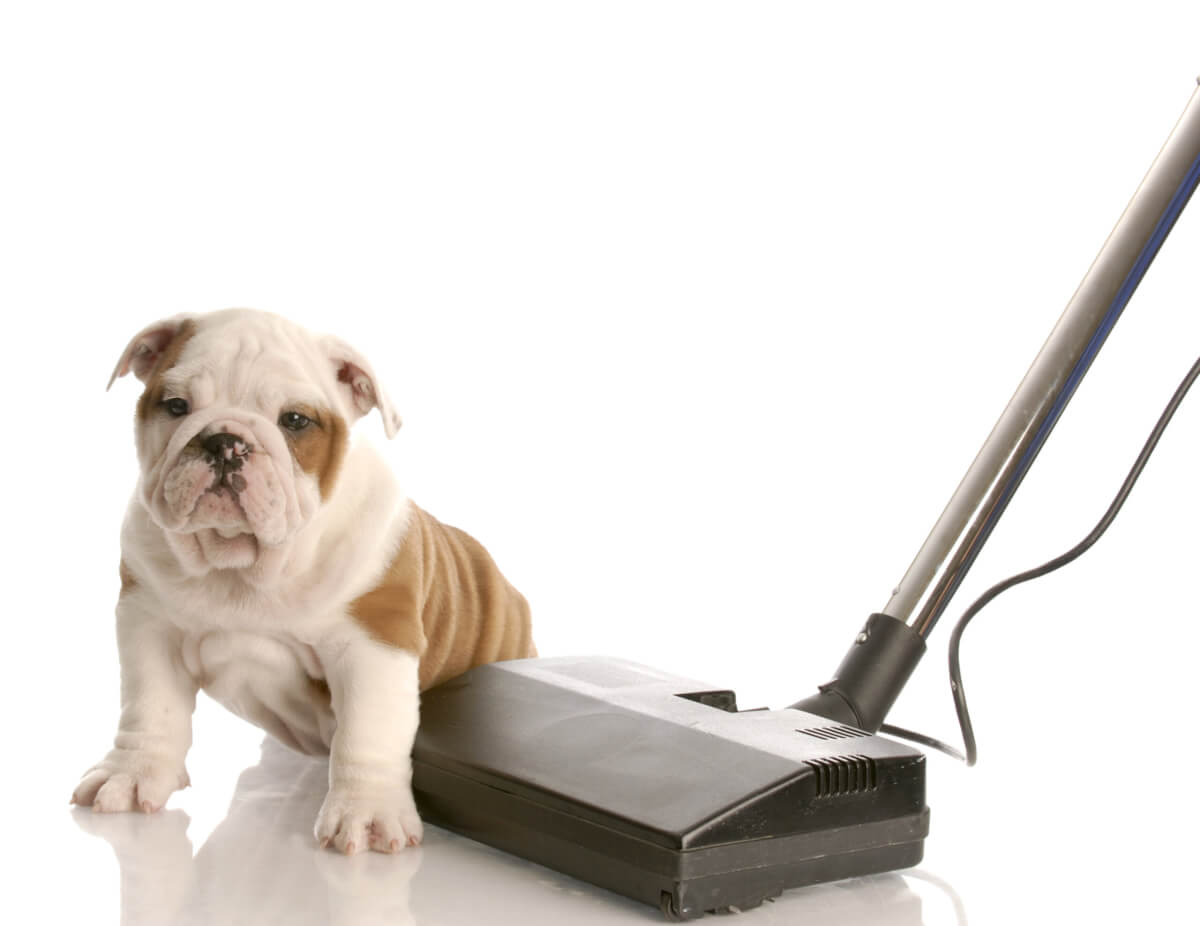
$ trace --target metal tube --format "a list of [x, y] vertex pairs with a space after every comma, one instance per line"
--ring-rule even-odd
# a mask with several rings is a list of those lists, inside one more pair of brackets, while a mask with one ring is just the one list
[[1200, 92], [1196, 90], [1173, 131], [945, 509], [882, 612], [904, 622], [926, 638], [978, 554], [1149, 265], [1200, 179]]

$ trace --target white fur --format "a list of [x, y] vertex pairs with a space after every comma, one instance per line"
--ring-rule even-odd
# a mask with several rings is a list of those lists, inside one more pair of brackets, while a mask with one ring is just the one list
[[[369, 848], [390, 851], [419, 842], [422, 832], [411, 794], [411, 750], [418, 717], [417, 656], [374, 641], [347, 613], [350, 602], [376, 585], [402, 541], [411, 509], [382, 458], [369, 445], [357, 441], [348, 451], [333, 493], [323, 504], [314, 478], [293, 465], [273, 423], [283, 403], [301, 401], [333, 409], [350, 421], [362, 413], [365, 392], [378, 402], [389, 433], [399, 422], [363, 359], [354, 353], [351, 384], [339, 385], [334, 366], [350, 349], [336, 341], [338, 357], [330, 357], [327, 342], [278, 317], [238, 310], [204, 317], [183, 361], [166, 376], [171, 390], [190, 400], [193, 413], [175, 424], [158, 415], [137, 434], [142, 477], [129, 505], [121, 534], [122, 557], [137, 583], [118, 600], [117, 621], [122, 677], [122, 710], [114, 749], [84, 776], [72, 799], [100, 811], [157, 810], [174, 790], [189, 783], [183, 762], [191, 741], [191, 715], [199, 688], [299, 752], [330, 753], [330, 790], [315, 827], [318, 840], [348, 853]], [[163, 499], [173, 461], [186, 441], [216, 420], [236, 422], [272, 457], [286, 504], [286, 523], [262, 517], [263, 528], [221, 562], [206, 545], [233, 544], [216, 531], [200, 532]], [[131, 346], [117, 368], [120, 376], [139, 348]]]

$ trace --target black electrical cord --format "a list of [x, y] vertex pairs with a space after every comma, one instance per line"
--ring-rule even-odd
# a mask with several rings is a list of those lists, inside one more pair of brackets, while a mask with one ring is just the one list
[[1075, 560], [1094, 545], [1110, 526], [1130, 494], [1171, 419], [1200, 373], [1200, 358], [1198, 358], [1180, 384], [1162, 413], [1115, 497], [1101, 519], [1087, 536], [1070, 550], [1034, 568], [1012, 576], [992, 586], [970, 605], [953, 628], [949, 641], [948, 652], [950, 684], [964, 745], [965, 754], [936, 739], [898, 727], [886, 724], [880, 727], [881, 732], [909, 740], [943, 752], [972, 766], [977, 761], [977, 746], [963, 685], [959, 653], [962, 635], [970, 621], [988, 604], [1005, 591], [1015, 586], [1048, 574]]

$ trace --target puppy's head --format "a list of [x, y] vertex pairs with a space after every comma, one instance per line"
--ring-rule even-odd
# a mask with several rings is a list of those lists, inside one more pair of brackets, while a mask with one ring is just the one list
[[237, 309], [196, 316], [175, 316], [150, 325], [132, 338], [117, 364], [109, 384], [130, 371], [146, 385], [136, 410], [136, 442], [141, 471], [140, 499], [190, 574], [230, 568], [254, 570], [264, 579], [280, 561], [288, 543], [334, 493], [351, 423], [373, 408], [379, 408], [389, 438], [401, 423], [364, 357], [333, 337], [314, 335], [287, 320], [268, 313]]

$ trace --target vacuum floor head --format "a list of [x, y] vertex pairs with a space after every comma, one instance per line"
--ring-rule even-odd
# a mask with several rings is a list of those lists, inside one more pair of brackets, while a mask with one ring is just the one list
[[913, 866], [920, 861], [928, 828], [923, 755], [907, 746], [795, 709], [738, 711], [734, 693], [616, 659], [529, 659], [481, 666], [422, 696], [422, 723], [414, 751], [414, 786], [422, 813], [428, 821], [662, 909], [669, 919], [689, 919], [711, 911], [749, 908], [794, 887]]

